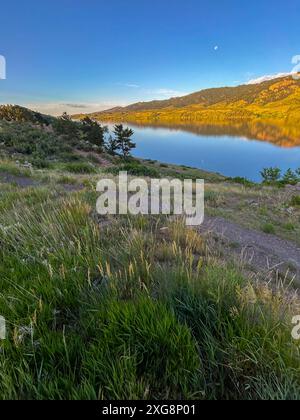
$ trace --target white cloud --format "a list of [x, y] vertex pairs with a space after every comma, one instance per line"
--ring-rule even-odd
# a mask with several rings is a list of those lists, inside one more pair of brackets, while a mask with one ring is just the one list
[[293, 72], [289, 72], [291, 73], [279, 73], [271, 75], [265, 75], [258, 78], [249, 80], [247, 83], [248, 84], [258, 84], [267, 81], [279, 78], [288, 76], [292, 76]]
[[47, 103], [43, 102], [39, 103], [28, 103], [24, 104], [27, 108], [46, 114], [56, 116], [60, 116], [64, 111], [70, 114], [87, 113], [91, 113], [100, 111], [111, 108], [117, 106], [127, 105], [128, 104], [123, 104], [119, 102], [118, 103], [114, 102], [110, 102], [90, 103], [89, 102], [83, 103], [74, 103], [65, 101], [67, 102], [54, 103], [56, 102]]
[[137, 89], [141, 87], [141, 86], [135, 83], [117, 83], [117, 86], [120, 86], [130, 88]]
[[165, 88], [160, 88], [156, 89], [150, 89], [146, 91], [146, 94], [152, 96], [153, 96], [158, 99], [164, 99], [173, 97], [177, 97], [186, 95], [187, 93], [171, 89]]
[[133, 88], [139, 88], [140, 86], [136, 84], [126, 83], [128, 84], [125, 84], [126, 87]]
[[217, 44], [214, 48], [215, 52], [216, 51], [220, 48], [219, 47]]

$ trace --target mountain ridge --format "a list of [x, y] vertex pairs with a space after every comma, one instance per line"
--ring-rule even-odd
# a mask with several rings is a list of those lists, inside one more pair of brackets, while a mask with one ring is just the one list
[[[94, 112], [88, 115], [93, 115], [127, 111], [140, 111], [156, 109], [162, 109], [170, 107], [178, 108], [193, 105], [203, 105], [210, 106], [225, 101], [234, 101], [245, 100], [249, 103], [253, 102], [260, 93], [278, 83], [285, 82], [290, 82], [291, 85], [298, 85], [300, 89], [300, 81], [295, 80], [290, 76], [285, 76], [255, 84], [244, 84], [232, 87], [220, 87], [204, 89], [187, 95], [174, 97], [168, 99], [162, 100], [142, 101], [134, 103], [124, 107], [116, 107], [102, 111]], [[290, 92], [287, 89], [286, 93], [287, 97]]]
[[[295, 80], [292, 75], [255, 84], [230, 87], [207, 89], [184, 96], [161, 101], [140, 102], [124, 107], [118, 107], [100, 112], [89, 114], [91, 118], [106, 123], [128, 123], [144, 125], [171, 125], [179, 127], [188, 124], [196, 125], [200, 127], [209, 125], [218, 127], [241, 126], [247, 126], [247, 135], [253, 138], [291, 147], [300, 145], [300, 80]], [[85, 114], [73, 115], [74, 119], [83, 119]]]

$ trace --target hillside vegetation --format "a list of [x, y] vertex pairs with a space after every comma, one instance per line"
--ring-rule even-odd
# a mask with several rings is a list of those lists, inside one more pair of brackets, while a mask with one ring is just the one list
[[[286, 206], [291, 207], [292, 193], [276, 186], [255, 185], [242, 179], [233, 180], [192, 168], [109, 155], [105, 149], [90, 142], [95, 136], [94, 130], [71, 125], [68, 119], [54, 121], [48, 125], [31, 120], [31, 114], [28, 121], [0, 120], [0, 315], [7, 319], [7, 340], [0, 341], [0, 399], [210, 399], [300, 399], [300, 359], [298, 342], [291, 338], [292, 317], [300, 311], [300, 299], [293, 289], [283, 285], [283, 277], [269, 279], [263, 272], [255, 273], [225, 255], [223, 242], [211, 244], [210, 238], [186, 227], [181, 218], [161, 216], [144, 216], [100, 217], [95, 210], [97, 197], [96, 184], [99, 179], [116, 176], [121, 168], [133, 175], [144, 176], [147, 181], [152, 177], [204, 178], [206, 182], [206, 207], [209, 214], [227, 212], [230, 219], [236, 212], [245, 221], [274, 224], [280, 235], [299, 239], [299, 208], [295, 197], [295, 212], [287, 217]], [[258, 203], [255, 207], [249, 206], [249, 199]], [[288, 221], [291, 229], [284, 229]]]
[[[116, 108], [106, 111], [92, 114], [93, 118], [105, 122], [115, 122], [119, 121], [140, 124], [160, 125], [164, 126], [170, 124], [181, 127], [187, 126], [196, 127], [197, 131], [206, 130], [208, 125], [218, 127], [219, 132], [231, 130], [259, 140], [269, 141], [289, 147], [300, 144], [300, 81], [289, 77], [285, 77], [257, 84], [232, 87], [209, 89], [178, 98], [162, 101], [155, 101], [135, 104], [122, 108]], [[82, 118], [82, 115], [77, 115], [76, 118]]]

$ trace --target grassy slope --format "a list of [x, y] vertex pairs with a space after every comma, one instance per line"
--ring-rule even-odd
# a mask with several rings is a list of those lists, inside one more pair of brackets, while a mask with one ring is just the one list
[[[96, 216], [94, 211], [97, 195], [94, 189], [96, 180], [105, 175], [100, 168], [97, 175], [75, 175], [58, 169], [34, 171], [30, 176], [41, 184], [33, 188], [21, 189], [11, 184], [1, 184], [0, 241], [0, 278], [1, 285], [0, 312], [8, 321], [9, 339], [0, 343], [0, 382], [1, 398], [69, 398], [74, 399], [121, 398], [279, 398], [298, 398], [300, 394], [298, 345], [291, 338], [291, 318], [298, 310], [300, 301], [281, 288], [271, 290], [268, 285], [251, 283], [234, 267], [219, 258], [196, 233], [185, 228], [180, 221], [175, 222], [163, 217], [116, 218], [108, 225]], [[211, 208], [215, 208], [226, 191], [225, 183], [209, 184]], [[65, 183], [85, 186], [80, 192], [66, 192]], [[18, 175], [19, 169], [6, 162], [0, 169]], [[164, 171], [179, 171], [183, 168], [163, 168]], [[236, 186], [239, 195], [244, 188]], [[21, 169], [21, 177], [29, 174]]]
[[[208, 399], [300, 398], [299, 346], [291, 337], [291, 318], [299, 312], [300, 301], [287, 290], [248, 280], [237, 267], [224, 260], [194, 231], [186, 228], [180, 220], [175, 221], [164, 217], [145, 217], [100, 219], [95, 212], [96, 194], [95, 187], [98, 178], [112, 176], [122, 165], [118, 159], [110, 161], [108, 167], [100, 164], [93, 153], [74, 161], [75, 153], [61, 154], [60, 148], [48, 169], [28, 169], [13, 163], [5, 152], [0, 165], [0, 314], [8, 320], [8, 339], [0, 343], [0, 398], [57, 399], [189, 398]], [[222, 176], [189, 168], [144, 161], [138, 168], [139, 173], [206, 179], [207, 211], [234, 217], [236, 208], [242, 216], [256, 213], [245, 203], [249, 198], [260, 203], [258, 209], [268, 206], [263, 215], [257, 209], [257, 220], [260, 216], [272, 221], [277, 213], [273, 210], [289, 201], [282, 190], [242, 186], [226, 182]], [[35, 183], [22, 189], [17, 185], [20, 179], [31, 180]], [[43, 156], [47, 149], [38, 150], [35, 145], [33, 150]], [[295, 232], [287, 231], [289, 235], [299, 236], [297, 226]], [[28, 145], [28, 137], [24, 136], [22, 145]], [[101, 161], [107, 162], [109, 156], [101, 156]], [[287, 219], [282, 212], [282, 222]]]
[[173, 125], [184, 126], [192, 124], [200, 130], [208, 125], [214, 125], [226, 131], [229, 126], [249, 137], [281, 144], [287, 147], [300, 144], [300, 121], [299, 117], [300, 91], [299, 81], [295, 81], [291, 78], [282, 78], [256, 85], [244, 86], [233, 88], [224, 88], [207, 90], [185, 97], [167, 101], [159, 101], [148, 103], [142, 103], [123, 108], [117, 108], [109, 111], [93, 114], [94, 117], [102, 121], [113, 122], [120, 121], [141, 124]]

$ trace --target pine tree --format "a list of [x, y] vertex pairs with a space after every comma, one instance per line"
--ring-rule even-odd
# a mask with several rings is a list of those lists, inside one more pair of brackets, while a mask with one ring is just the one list
[[136, 144], [131, 139], [134, 134], [133, 130], [129, 128], [124, 128], [122, 124], [118, 125], [115, 125], [114, 129], [115, 139], [117, 143], [118, 149], [120, 150], [126, 160], [131, 154], [131, 150], [135, 148]]
[[86, 116], [82, 121], [82, 130], [84, 134], [87, 141], [101, 148], [103, 147], [105, 134], [108, 130], [106, 126], [102, 126], [98, 122], [91, 119], [90, 117]]

